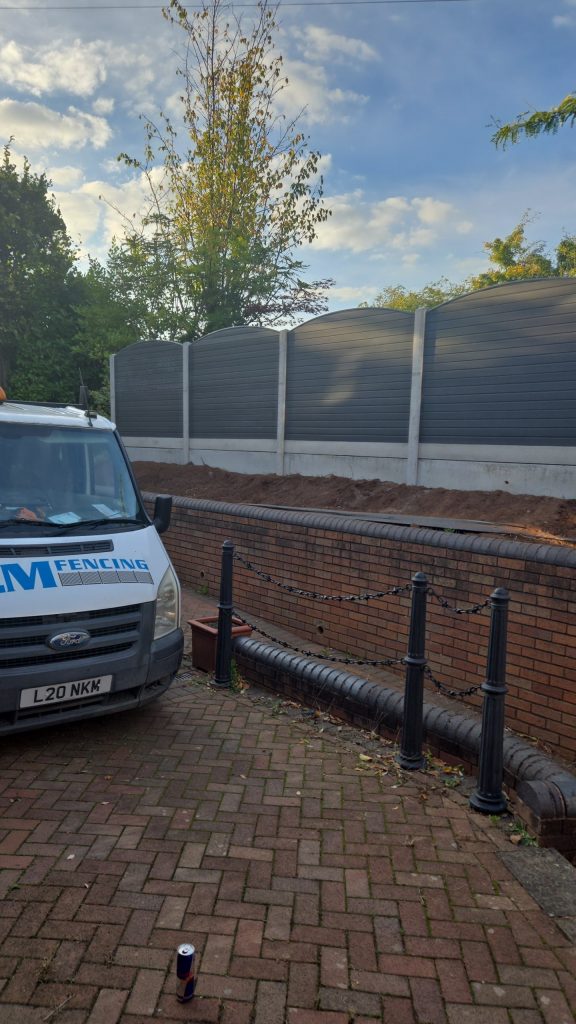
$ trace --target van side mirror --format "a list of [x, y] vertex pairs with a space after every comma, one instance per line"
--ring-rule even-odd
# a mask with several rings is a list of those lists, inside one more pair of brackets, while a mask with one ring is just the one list
[[153, 520], [153, 524], [159, 534], [163, 533], [168, 529], [171, 520], [172, 502], [172, 497], [167, 495], [157, 495], [155, 499]]

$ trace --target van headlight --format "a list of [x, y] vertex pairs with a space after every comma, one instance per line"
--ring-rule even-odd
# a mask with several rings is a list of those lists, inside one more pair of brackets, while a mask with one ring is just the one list
[[162, 579], [157, 593], [154, 630], [154, 640], [158, 639], [178, 628], [180, 620], [180, 593], [177, 579], [172, 568], [168, 567]]

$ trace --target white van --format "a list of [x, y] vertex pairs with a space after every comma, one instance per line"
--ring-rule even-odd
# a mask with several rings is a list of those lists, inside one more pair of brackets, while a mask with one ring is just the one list
[[159, 535], [170, 525], [171, 498], [158, 496], [152, 522], [146, 511], [120, 439], [111, 421], [79, 408], [7, 401], [0, 388], [0, 735], [135, 708], [161, 695], [172, 682], [182, 659], [183, 635], [180, 625], [180, 586]]

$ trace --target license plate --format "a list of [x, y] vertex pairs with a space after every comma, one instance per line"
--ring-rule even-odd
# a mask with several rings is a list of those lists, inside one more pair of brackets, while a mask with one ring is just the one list
[[20, 697], [20, 708], [27, 708], [90, 698], [110, 691], [112, 684], [112, 674], [75, 681], [22, 690]]

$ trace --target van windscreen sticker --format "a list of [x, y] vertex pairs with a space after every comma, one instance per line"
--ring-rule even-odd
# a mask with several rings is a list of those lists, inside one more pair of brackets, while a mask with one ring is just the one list
[[18, 562], [0, 564], [0, 594], [11, 593], [17, 590], [29, 591], [61, 587], [107, 584], [125, 584], [130, 583], [153, 584], [153, 579], [146, 561], [142, 559], [104, 558], [81, 558], [55, 559], [31, 561], [28, 568]]

